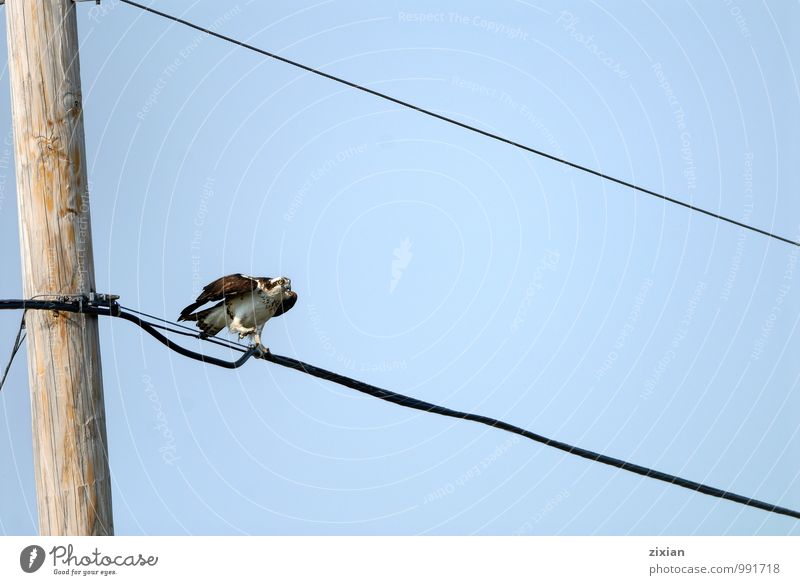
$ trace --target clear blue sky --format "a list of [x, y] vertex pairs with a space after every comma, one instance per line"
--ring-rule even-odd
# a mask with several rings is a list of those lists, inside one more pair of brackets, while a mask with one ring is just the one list
[[[229, 45], [112, 0], [78, 5], [97, 290], [121, 295], [123, 304], [173, 319], [208, 281], [232, 272], [291, 277], [300, 299], [293, 311], [267, 325], [263, 339], [274, 351], [449, 407], [494, 416], [554, 438], [788, 507], [799, 508], [800, 312], [798, 249], [585, 175]], [[800, 4], [754, 2], [526, 2], [220, 2], [160, 1], [159, 7], [248, 42], [558, 155], [797, 240], [800, 236], [798, 59]], [[116, 530], [126, 534], [800, 534], [798, 521], [729, 503], [583, 460], [479, 425], [409, 411], [263, 362], [225, 371], [179, 357], [128, 323], [101, 321], [101, 337]], [[29, 534], [37, 531], [25, 355], [22, 351], [0, 398], [0, 533]], [[7, 73], [3, 69], [0, 112], [0, 233], [3, 299], [21, 296]], [[19, 314], [0, 314], [0, 359], [8, 355]]]

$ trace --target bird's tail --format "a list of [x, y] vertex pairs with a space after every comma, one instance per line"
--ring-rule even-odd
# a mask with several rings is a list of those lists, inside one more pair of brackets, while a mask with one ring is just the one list
[[193, 311], [203, 304], [195, 302], [189, 305], [182, 310], [178, 318], [178, 321], [196, 321], [199, 313], [193, 314]]
[[222, 302], [218, 305], [192, 314], [187, 314], [183, 320], [191, 321], [195, 321], [197, 326], [202, 332], [203, 336], [214, 336], [227, 326], [227, 315]]

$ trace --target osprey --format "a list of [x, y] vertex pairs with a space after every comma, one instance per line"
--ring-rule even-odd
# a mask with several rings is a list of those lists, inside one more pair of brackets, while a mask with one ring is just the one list
[[[297, 294], [291, 290], [291, 280], [286, 277], [271, 278], [267, 277], [254, 277], [238, 273], [222, 277], [206, 285], [196, 301], [183, 309], [177, 320], [182, 321], [194, 321], [202, 331], [201, 338], [215, 335], [227, 326], [231, 332], [238, 333], [240, 339], [251, 335], [255, 347], [264, 352], [270, 351], [261, 345], [260, 334], [268, 319], [281, 315], [291, 309], [297, 301]], [[198, 308], [207, 303], [219, 301], [210, 308], [195, 312]]]

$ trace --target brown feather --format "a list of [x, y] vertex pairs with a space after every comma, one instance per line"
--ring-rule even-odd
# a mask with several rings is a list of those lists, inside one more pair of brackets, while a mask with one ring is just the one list
[[215, 327], [205, 321], [206, 317], [213, 311], [219, 308], [224, 303], [220, 302], [212, 307], [199, 312], [190, 316], [190, 319], [196, 321], [198, 328], [200, 328], [202, 332], [202, 337], [214, 336], [225, 327]]
[[201, 293], [197, 298], [195, 302], [189, 305], [182, 310], [178, 319], [179, 321], [192, 320], [197, 320], [197, 316], [191, 314], [199, 307], [208, 302], [219, 301], [231, 296], [251, 292], [258, 288], [260, 280], [263, 284], [269, 284], [269, 279], [265, 278], [254, 278], [243, 275], [240, 272], [222, 277], [206, 285]]

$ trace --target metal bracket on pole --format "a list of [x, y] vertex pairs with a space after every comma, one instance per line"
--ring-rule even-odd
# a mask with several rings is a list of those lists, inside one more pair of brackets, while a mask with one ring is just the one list
[[80, 294], [74, 295], [39, 295], [44, 296], [56, 297], [57, 302], [64, 303], [77, 304], [78, 308], [77, 313], [85, 313], [84, 308], [93, 307], [101, 307], [108, 308], [111, 316], [120, 316], [121, 308], [117, 301], [121, 295], [91, 292], [87, 295]]
[[100, 307], [108, 307], [113, 316], [118, 316], [120, 312], [120, 307], [117, 301], [121, 296], [112, 294], [91, 292], [88, 296], [88, 301], [91, 306]]

